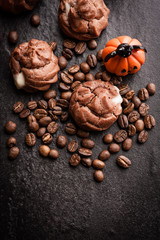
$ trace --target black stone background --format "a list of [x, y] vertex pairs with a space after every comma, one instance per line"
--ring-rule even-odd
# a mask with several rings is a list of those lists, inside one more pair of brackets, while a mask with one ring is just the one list
[[[146, 62], [140, 71], [133, 76], [126, 77], [124, 81], [137, 92], [139, 88], [146, 86], [148, 82], [154, 82], [157, 87], [157, 93], [146, 102], [150, 104], [150, 113], [155, 116], [157, 124], [155, 128], [149, 132], [149, 139], [145, 145], [138, 144], [134, 136], [133, 141], [133, 148], [125, 154], [132, 160], [132, 166], [127, 171], [117, 167], [115, 160], [119, 154], [113, 155], [107, 162], [104, 170], [105, 180], [101, 183], [96, 183], [93, 179], [93, 169], [87, 169], [81, 165], [73, 169], [68, 165], [69, 155], [65, 149], [60, 151], [60, 159], [53, 161], [40, 157], [38, 153], [39, 140], [33, 149], [27, 148], [24, 143], [24, 138], [27, 131], [26, 122], [20, 119], [12, 113], [12, 105], [19, 100], [25, 103], [30, 100], [39, 100], [44, 93], [29, 94], [16, 90], [8, 67], [9, 57], [14, 47], [7, 43], [7, 36], [10, 30], [17, 30], [19, 34], [18, 44], [33, 38], [41, 39], [49, 42], [53, 40], [58, 41], [58, 47], [55, 54], [60, 56], [62, 48], [63, 35], [59, 28], [57, 14], [59, 1], [49, 0], [42, 0], [33, 11], [19, 16], [13, 16], [0, 12], [0, 122], [0, 209], [1, 216], [0, 225], [0, 239], [36, 240], [55, 239], [111, 240], [143, 240], [160, 239], [160, 161], [159, 157], [160, 151], [160, 120], [159, 116], [160, 96], [159, 78], [160, 74], [160, 49], [159, 45], [160, 1], [156, 0], [123, 0], [105, 1], [111, 10], [108, 28], [102, 34], [98, 40], [98, 48], [94, 52], [103, 47], [108, 40], [119, 35], [128, 35], [139, 39], [148, 50], [146, 57]], [[15, 121], [18, 129], [14, 135], [17, 139], [20, 150], [20, 155], [17, 160], [11, 162], [7, 158], [8, 151], [5, 144], [8, 137], [4, 132], [3, 128], [7, 120]], [[102, 143], [102, 138], [105, 133], [114, 133], [119, 129], [116, 122], [111, 128], [104, 132], [91, 134], [91, 139], [95, 140], [96, 145], [93, 151], [93, 158], [97, 157], [100, 151], [108, 147]], [[39, 13], [42, 22], [38, 28], [32, 27], [29, 22], [32, 13]], [[91, 50], [87, 50], [82, 57], [74, 57], [68, 66], [84, 61]], [[54, 138], [54, 143], [50, 146], [55, 147], [55, 141], [57, 134], [64, 134], [64, 125], [60, 123], [60, 129]], [[99, 72], [100, 68], [100, 63], [95, 71]], [[57, 90], [57, 83], [51, 87]], [[67, 139], [78, 139], [74, 136]]]

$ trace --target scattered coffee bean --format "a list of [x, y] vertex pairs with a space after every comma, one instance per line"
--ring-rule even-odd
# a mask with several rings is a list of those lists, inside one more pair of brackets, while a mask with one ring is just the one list
[[134, 108], [134, 103], [130, 102], [127, 106], [123, 111], [124, 114], [128, 114], [132, 112]]
[[80, 64], [80, 68], [83, 73], [87, 74], [90, 70], [90, 66], [87, 64], [89, 63], [83, 62]]
[[144, 130], [140, 132], [138, 136], [138, 142], [141, 143], [145, 143], [148, 139], [148, 132]]
[[85, 74], [81, 72], [77, 72], [79, 73], [74, 74], [74, 81], [80, 81], [81, 82], [85, 80]]
[[103, 142], [106, 144], [112, 143], [113, 141], [113, 135], [111, 134], [106, 134], [103, 138]]
[[29, 101], [27, 104], [28, 109], [33, 110], [37, 108], [37, 102], [35, 101]]
[[117, 164], [122, 167], [125, 168], [127, 168], [131, 166], [131, 161], [126, 157], [121, 155], [121, 157], [120, 155], [117, 159]]
[[52, 113], [58, 116], [60, 116], [62, 112], [62, 108], [58, 106], [55, 106], [52, 111]]
[[76, 126], [72, 123], [67, 123], [65, 129], [66, 133], [70, 135], [75, 135], [77, 131], [77, 130]]
[[57, 132], [59, 125], [58, 127], [58, 123], [57, 123], [53, 121], [52, 122], [51, 121], [47, 127], [47, 131], [52, 134], [55, 134], [53, 133]]
[[62, 109], [67, 110], [69, 106], [69, 102], [67, 100], [63, 99], [58, 99], [57, 102], [57, 106], [61, 107]]
[[57, 150], [54, 149], [50, 150], [50, 151], [48, 156], [52, 159], [57, 159], [59, 156], [59, 152]]
[[56, 91], [54, 90], [50, 90], [46, 92], [45, 91], [44, 98], [45, 100], [49, 100], [49, 99], [57, 97], [56, 96]]
[[27, 146], [32, 147], [36, 144], [36, 138], [34, 133], [28, 133], [25, 138], [25, 143], [26, 141]]
[[89, 40], [87, 44], [89, 49], [92, 50], [97, 48], [97, 42], [94, 40], [90, 40], [90, 42]]
[[61, 92], [61, 98], [69, 101], [71, 97], [72, 93], [71, 91], [67, 91], [65, 92]]
[[114, 140], [118, 143], [120, 143], [124, 141], [127, 137], [127, 132], [124, 130], [119, 130], [119, 131], [115, 133], [114, 138]]
[[23, 111], [22, 110], [24, 109], [24, 104], [21, 102], [16, 102], [13, 106], [13, 110], [15, 113], [19, 113]]
[[151, 115], [146, 115], [144, 118], [144, 124], [147, 129], [150, 129], [156, 125], [156, 123], [155, 118]]
[[94, 148], [95, 144], [93, 140], [85, 138], [84, 137], [81, 141], [81, 143], [82, 147], [90, 149]]
[[105, 167], [105, 163], [102, 161], [98, 159], [94, 159], [96, 160], [93, 160], [92, 166], [97, 169], [100, 170], [101, 170]]
[[131, 138], [132, 137], [136, 134], [136, 127], [132, 124], [131, 123], [128, 127], [128, 134]]
[[58, 64], [61, 70], [66, 68], [66, 67], [68, 63], [65, 57], [64, 56], [60, 56], [58, 59]]
[[18, 147], [13, 147], [9, 149], [9, 156], [8, 154], [9, 158], [9, 159], [13, 160], [17, 158], [19, 154], [19, 152], [20, 152]]
[[8, 121], [5, 126], [5, 130], [8, 134], [12, 134], [16, 131], [16, 127], [18, 127], [15, 125], [17, 124], [12, 121]]
[[149, 99], [149, 94], [147, 89], [145, 88], [141, 88], [138, 93], [138, 97], [139, 97], [141, 101], [144, 101]]
[[72, 153], [77, 151], [77, 150], [79, 146], [77, 141], [75, 140], [71, 140], [68, 145], [68, 151]]
[[63, 91], [69, 91], [71, 87], [69, 87], [71, 86], [64, 83], [65, 82], [60, 82], [59, 85], [60, 90]]
[[156, 87], [154, 83], [150, 83], [148, 84], [147, 84], [146, 88], [148, 91], [149, 95], [154, 95], [156, 91]]
[[14, 147], [15, 145], [16, 147], [16, 138], [12, 137], [9, 137], [7, 141], [7, 146], [10, 148]]
[[78, 72], [79, 72], [80, 68], [79, 65], [72, 65], [68, 70], [68, 71], [70, 74], [74, 74]]
[[8, 37], [8, 41], [12, 44], [16, 44], [18, 41], [18, 35], [17, 31], [10, 31]]
[[95, 76], [95, 79], [98, 79], [96, 80], [101, 79], [102, 81], [103, 77], [103, 73], [101, 72], [97, 72]]
[[141, 132], [144, 128], [144, 121], [140, 119], [138, 119], [135, 123], [136, 130], [137, 132]]
[[95, 170], [94, 175], [94, 179], [98, 182], [102, 182], [104, 179], [104, 175], [102, 171], [100, 170]]
[[47, 145], [41, 145], [39, 149], [39, 152], [41, 156], [46, 157], [49, 155], [50, 149]]
[[51, 110], [53, 110], [56, 105], [56, 100], [54, 98], [50, 98], [48, 102], [48, 108]]
[[128, 85], [129, 84], [120, 84], [122, 85], [118, 86], [120, 94], [123, 95], [125, 95], [128, 91], [129, 93], [130, 89]]
[[124, 129], [128, 127], [128, 119], [126, 115], [123, 114], [119, 116], [118, 119], [118, 123], [121, 128]]
[[58, 120], [58, 116], [53, 113], [53, 111], [49, 110], [48, 113], [52, 120], [53, 121], [57, 121]]
[[86, 73], [85, 80], [88, 81], [94, 81], [95, 79], [94, 75], [90, 73], [88, 73], [87, 75]]
[[122, 105], [124, 109], [125, 108], [127, 107], [129, 103], [128, 99], [124, 98], [123, 99]]
[[29, 129], [31, 132], [35, 132], [38, 131], [39, 127], [39, 124], [35, 121], [30, 123], [29, 124]]
[[30, 19], [31, 25], [35, 27], [39, 26], [40, 22], [40, 18], [37, 14], [33, 14], [35, 15], [32, 15]]
[[79, 148], [78, 153], [83, 157], [90, 157], [92, 154], [92, 150], [85, 148]]
[[42, 136], [42, 140], [44, 144], [50, 144], [53, 140], [53, 138], [51, 134], [50, 133], [46, 133]]
[[41, 128], [40, 127], [36, 134], [38, 138], [42, 137], [46, 132], [46, 128], [44, 127]]
[[52, 40], [49, 44], [52, 49], [52, 51], [55, 51], [57, 47], [57, 42], [53, 41]]
[[85, 52], [85, 51], [87, 47], [86, 42], [78, 42], [75, 48], [75, 53], [78, 55], [80, 55]]
[[105, 161], [109, 159], [110, 157], [110, 152], [108, 150], [104, 150], [102, 151], [101, 151], [98, 157], [100, 160]]
[[102, 75], [102, 79], [105, 81], [110, 81], [111, 80], [111, 76], [109, 72], [105, 71], [103, 71]]
[[77, 135], [78, 137], [83, 138], [88, 138], [90, 134], [89, 132], [79, 129], [78, 128]]
[[72, 59], [73, 55], [73, 53], [71, 49], [65, 48], [64, 48], [62, 52], [62, 55], [68, 60]]
[[110, 83], [111, 83], [116, 86], [120, 85], [122, 81], [122, 77], [114, 76], [113, 75], [110, 81]]
[[77, 154], [76, 153], [72, 155], [69, 162], [71, 166], [75, 166], [74, 167], [78, 166], [81, 160], [81, 157]]
[[115, 143], [111, 143], [108, 148], [109, 152], [112, 153], [116, 153], [120, 151], [120, 146], [119, 145]]
[[128, 116], [128, 121], [131, 123], [135, 122], [140, 118], [140, 114], [136, 111], [132, 111]]
[[92, 165], [92, 160], [89, 158], [83, 158], [82, 157], [81, 162], [85, 167], [91, 167]]
[[129, 151], [132, 147], [132, 139], [131, 138], [127, 138], [122, 144], [122, 149], [125, 151]]
[[52, 120], [51, 118], [52, 117], [46, 116], [44, 117], [39, 120], [39, 124], [44, 127], [48, 126], [48, 124], [50, 124]]
[[69, 116], [68, 112], [62, 112], [61, 116], [60, 117], [60, 121], [62, 122], [66, 122], [67, 121]]
[[61, 75], [61, 80], [66, 84], [72, 84], [72, 83], [74, 79], [74, 77], [66, 71], [62, 71], [64, 72], [61, 72], [60, 77]]
[[74, 92], [74, 89], [80, 85], [82, 83], [80, 81], [76, 81], [72, 83], [71, 88]]
[[96, 56], [98, 61], [102, 61], [102, 55], [103, 49], [100, 49], [97, 53], [97, 55]]
[[44, 100], [39, 100], [38, 103], [38, 107], [41, 109], [45, 109], [45, 111], [48, 107], [48, 103]]
[[73, 40], [67, 39], [65, 40], [64, 40], [63, 44], [64, 48], [73, 49], [75, 48], [76, 44]]
[[94, 54], [90, 54], [89, 56], [88, 54], [87, 61], [87, 62], [91, 68], [95, 68], [97, 64], [97, 59], [95, 55]]
[[58, 147], [60, 148], [64, 148], [65, 147], [67, 143], [67, 139], [66, 136], [62, 135], [60, 135], [59, 137], [58, 135], [56, 142]]
[[147, 115], [149, 111], [149, 105], [145, 103], [142, 103], [139, 108], [139, 112], [142, 117], [143, 115], [143, 117]]
[[134, 106], [136, 109], [139, 108], [140, 104], [141, 106], [141, 101], [138, 97], [134, 95], [132, 98], [132, 102], [134, 103]]
[[37, 122], [36, 118], [34, 117], [36, 116], [31, 115], [30, 114], [27, 118], [28, 123], [30, 124], [34, 122]]
[[135, 95], [135, 91], [133, 90], [128, 91], [125, 95], [125, 98], [129, 99], [127, 100], [133, 99], [131, 98]]
[[24, 109], [19, 113], [19, 117], [23, 119], [28, 117], [30, 114], [30, 110], [28, 109]]

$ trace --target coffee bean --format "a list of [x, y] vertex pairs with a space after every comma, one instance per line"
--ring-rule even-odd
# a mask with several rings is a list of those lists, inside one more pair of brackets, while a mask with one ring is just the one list
[[87, 73], [90, 71], [90, 66], [87, 64], [89, 63], [83, 62], [80, 64], [80, 68], [82, 72], [86, 74]]
[[37, 122], [36, 118], [34, 117], [36, 116], [30, 115], [27, 117], [27, 120], [29, 124], [35, 122]]
[[49, 100], [49, 99], [57, 97], [56, 96], [56, 91], [54, 90], [50, 90], [46, 92], [45, 91], [44, 98], [45, 100]]
[[131, 138], [127, 138], [122, 144], [122, 147], [124, 151], [129, 151], [132, 147], [132, 139]]
[[74, 92], [74, 88], [75, 89], [82, 83], [80, 81], [76, 81], [72, 83], [71, 88]]
[[16, 44], [18, 41], [18, 35], [17, 31], [10, 31], [8, 37], [8, 41], [12, 44]]
[[54, 114], [58, 116], [61, 115], [62, 111], [62, 108], [58, 106], [56, 106], [53, 108], [53, 112], [52, 110], [53, 114]]
[[141, 106], [141, 101], [137, 96], [133, 96], [132, 99], [133, 104], [134, 102], [134, 106], [136, 109], [139, 108], [140, 104]]
[[39, 120], [39, 124], [44, 127], [48, 126], [49, 122], [50, 124], [52, 120], [51, 117], [47, 116], [44, 117]]
[[19, 154], [19, 152], [20, 152], [18, 147], [13, 147], [9, 149], [9, 156], [8, 154], [9, 158], [9, 159], [13, 160], [17, 158]]
[[102, 61], [102, 55], [103, 49], [100, 49], [97, 53], [97, 55], [96, 56], [98, 61]]
[[95, 170], [94, 175], [94, 179], [98, 182], [102, 182], [104, 179], [104, 175], [102, 171], [100, 170]]
[[95, 68], [97, 64], [97, 59], [95, 55], [94, 54], [90, 54], [89, 56], [88, 54], [87, 61], [87, 62], [91, 68]]
[[119, 145], [115, 143], [111, 143], [108, 148], [109, 152], [112, 153], [116, 153], [120, 151], [120, 146]]
[[85, 80], [88, 81], [94, 81], [95, 79], [94, 75], [90, 73], [88, 73], [87, 75], [86, 73]]
[[37, 108], [37, 102], [35, 101], [29, 101], [27, 104], [28, 109], [33, 110]]
[[56, 105], [56, 100], [54, 98], [50, 98], [48, 102], [48, 108], [51, 110], [53, 110]]
[[122, 85], [118, 86], [120, 94], [121, 95], [125, 95], [128, 91], [129, 93], [130, 89], [128, 85], [129, 84], [120, 84]]
[[149, 99], [149, 94], [147, 89], [145, 88], [141, 88], [138, 93], [138, 97], [139, 97], [141, 101], [144, 101]]
[[66, 68], [66, 67], [68, 63], [65, 57], [64, 56], [60, 56], [58, 59], [58, 64], [61, 70]]
[[122, 167], [125, 168], [127, 168], [131, 166], [131, 161], [126, 157], [121, 155], [121, 157], [120, 155], [117, 159], [117, 164]]
[[66, 91], [70, 90], [71, 86], [70, 88], [70, 85], [65, 84], [64, 82], [60, 82], [59, 85], [60, 90], [62, 91]]
[[81, 82], [85, 80], [85, 74], [81, 72], [77, 72], [79, 73], [74, 74], [74, 81], [80, 81]]
[[16, 144], [16, 138], [12, 137], [9, 137], [7, 141], [7, 146], [10, 148], [15, 146]]
[[116, 86], [120, 85], [122, 81], [122, 77], [116, 76], [112, 76], [111, 81], [110, 79], [110, 83], [111, 83]]
[[100, 152], [98, 158], [103, 161], [105, 161], [109, 159], [110, 157], [110, 152], [108, 150], [104, 150]]
[[125, 108], [127, 107], [129, 103], [128, 99], [124, 98], [123, 97], [122, 107]]
[[34, 134], [35, 133], [28, 133], [25, 138], [25, 143], [26, 141], [27, 146], [32, 147], [34, 146], [36, 142], [36, 138]]
[[50, 150], [50, 151], [48, 156], [52, 159], [57, 159], [59, 156], [59, 152], [57, 150], [54, 149]]
[[112, 143], [113, 141], [113, 135], [111, 134], [106, 134], [103, 138], [103, 142], [106, 144]]
[[77, 130], [76, 126], [72, 123], [67, 123], [65, 129], [65, 130], [67, 134], [72, 135], [76, 134]]
[[131, 123], [128, 127], [128, 135], [132, 137], [136, 134], [136, 127], [132, 124]]
[[67, 139], [66, 136], [62, 135], [60, 135], [59, 137], [58, 135], [56, 142], [58, 147], [60, 148], [64, 148], [65, 147], [67, 143]]
[[93, 140], [85, 138], [84, 137], [81, 141], [81, 143], [82, 147], [90, 149], [94, 148], [95, 144]]
[[86, 42], [78, 42], [75, 48], [75, 53], [78, 55], [80, 55], [85, 52], [85, 51], [87, 47]]
[[89, 49], [92, 50], [97, 48], [97, 42], [94, 40], [90, 40], [90, 42], [89, 40], [87, 44]]
[[13, 121], [8, 121], [5, 126], [5, 131], [9, 134], [13, 134], [16, 130], [16, 123], [12, 122]]
[[71, 49], [65, 48], [64, 48], [62, 52], [62, 54], [65, 58], [69, 60], [72, 59], [73, 55], [73, 53]]
[[58, 116], [53, 113], [53, 111], [49, 110], [48, 113], [51, 118], [53, 121], [57, 121], [58, 120]]
[[155, 118], [151, 115], [146, 115], [144, 118], [144, 124], [147, 129], [150, 129], [156, 125], [156, 123]]
[[147, 115], [149, 111], [149, 105], [145, 103], [142, 103], [139, 108], [139, 112], [142, 117], [143, 115], [143, 117]]
[[35, 132], [38, 131], [39, 127], [39, 125], [36, 121], [34, 122], [29, 123], [29, 129], [31, 132]]
[[39, 100], [38, 103], [38, 107], [41, 109], [45, 109], [45, 111], [48, 107], [48, 103], [44, 100]]
[[71, 97], [72, 93], [71, 91], [67, 91], [65, 92], [61, 92], [61, 98], [69, 101]]
[[50, 149], [49, 147], [45, 145], [41, 145], [39, 149], [39, 152], [41, 156], [46, 157], [49, 155]]
[[129, 99], [127, 100], [133, 99], [131, 98], [135, 95], [135, 91], [133, 90], [128, 91], [125, 95], [125, 98]]
[[79, 129], [78, 128], [77, 135], [78, 137], [83, 138], [88, 138], [90, 134], [89, 132]]
[[78, 166], [81, 160], [81, 157], [77, 154], [76, 153], [72, 155], [69, 162], [71, 166], [75, 166], [74, 167]]
[[146, 88], [148, 91], [149, 95], [154, 95], [156, 91], [156, 87], [154, 83], [150, 83], [148, 84], [147, 84]]
[[110, 73], [106, 72], [108, 71], [103, 71], [102, 74], [102, 79], [105, 81], [110, 81], [111, 80], [111, 76]]
[[92, 150], [85, 148], [79, 148], [78, 153], [83, 157], [90, 157], [92, 154]]
[[36, 134], [38, 138], [42, 137], [46, 132], [46, 128], [44, 127], [41, 128], [40, 127]]
[[140, 132], [138, 136], [138, 142], [141, 143], [145, 143], [148, 139], [148, 132], [144, 130]]
[[67, 100], [63, 99], [58, 99], [57, 102], [57, 106], [61, 107], [61, 108], [66, 110], [66, 108], [67, 110], [69, 106], [69, 102]]
[[22, 119], [27, 118], [30, 114], [30, 110], [28, 109], [24, 109], [19, 113], [19, 117]]
[[75, 140], [71, 140], [68, 145], [68, 151], [72, 153], [77, 151], [77, 150], [79, 146], [77, 141]]
[[57, 123], [53, 121], [50, 123], [49, 124], [47, 127], [47, 131], [52, 134], [55, 134], [53, 133], [57, 132], [59, 126], [58, 123]]
[[124, 114], [128, 114], [132, 112], [134, 108], [134, 103], [130, 102], [127, 106], [123, 111]]
[[119, 130], [119, 131], [115, 133], [114, 138], [114, 140], [118, 143], [120, 143], [124, 141], [127, 137], [127, 132], [124, 130]]
[[60, 117], [60, 121], [62, 122], [66, 122], [67, 121], [69, 116], [68, 112], [62, 112], [61, 116]]
[[102, 161], [98, 159], [95, 159], [92, 164], [93, 167], [99, 170], [101, 170], [105, 167], [105, 163]]
[[50, 133], [46, 133], [42, 136], [42, 140], [44, 144], [50, 144], [53, 140], [53, 138], [51, 134]]
[[64, 48], [73, 49], [75, 48], [76, 44], [73, 40], [67, 39], [65, 40], [64, 40], [63, 44]]
[[16, 102], [13, 106], [13, 110], [15, 113], [19, 113], [23, 111], [22, 110], [24, 109], [24, 104], [21, 102]]
[[128, 127], [128, 119], [126, 115], [123, 114], [119, 116], [118, 119], [118, 123], [121, 128], [124, 129]]
[[61, 75], [61, 80], [66, 84], [72, 84], [72, 83], [74, 79], [74, 77], [72, 75], [65, 71], [61, 72], [61, 73], [60, 77]]
[[53, 41], [52, 40], [49, 44], [52, 49], [52, 51], [55, 51], [57, 47], [57, 42]]
[[82, 157], [81, 162], [85, 167], [91, 167], [92, 165], [92, 160], [89, 158], [83, 158]]
[[143, 120], [140, 119], [136, 121], [135, 124], [136, 130], [137, 132], [141, 132], [144, 128], [144, 124]]
[[102, 72], [97, 72], [95, 76], [95, 79], [98, 79], [96, 80], [101, 79], [102, 80], [103, 79], [102, 74], [103, 76]]
[[132, 111], [128, 116], [128, 121], [131, 123], [135, 122], [140, 118], [140, 114], [136, 111]]
[[39, 26], [40, 22], [40, 18], [37, 14], [33, 14], [35, 15], [32, 15], [30, 19], [31, 25], [35, 27]]
[[78, 72], [79, 72], [80, 68], [79, 65], [72, 65], [68, 70], [68, 71], [70, 74], [74, 74]]

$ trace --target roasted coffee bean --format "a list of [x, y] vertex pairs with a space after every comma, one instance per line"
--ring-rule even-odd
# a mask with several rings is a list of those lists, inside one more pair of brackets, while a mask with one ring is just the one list
[[136, 130], [137, 132], [141, 132], [144, 128], [144, 121], [140, 119], [136, 121], [135, 124]]
[[7, 141], [7, 146], [10, 148], [15, 146], [16, 144], [16, 138], [12, 137], [9, 137]]
[[42, 140], [44, 144], [50, 144], [53, 140], [53, 138], [51, 134], [50, 133], [46, 133], [42, 136]]
[[132, 111], [128, 116], [128, 121], [131, 123], [135, 122], [140, 118], [140, 114], [136, 111]]
[[119, 130], [119, 131], [115, 133], [114, 138], [114, 140], [118, 143], [120, 143], [124, 141], [127, 137], [127, 132], [124, 130]]
[[116, 86], [120, 85], [122, 81], [122, 77], [116, 76], [112, 76], [111, 81], [110, 79], [110, 83], [111, 83]]
[[124, 98], [123, 99], [122, 105], [124, 109], [125, 108], [127, 107], [129, 103], [128, 99]]
[[74, 167], [78, 166], [81, 160], [81, 157], [77, 154], [76, 153], [72, 155], [69, 162], [71, 166], [75, 166]]
[[71, 87], [69, 87], [71, 86], [64, 83], [65, 82], [60, 82], [59, 85], [60, 90], [63, 91], [69, 91]]
[[141, 106], [141, 101], [138, 97], [134, 95], [132, 98], [132, 102], [134, 103], [134, 106], [136, 109], [139, 108], [140, 104]]
[[156, 91], [156, 87], [154, 83], [150, 83], [148, 84], [147, 84], [146, 88], [148, 91], [149, 95], [154, 95]]
[[62, 112], [61, 116], [60, 117], [60, 121], [62, 122], [66, 122], [67, 121], [69, 116], [68, 112]]
[[18, 35], [17, 31], [10, 31], [8, 37], [8, 41], [12, 44], [16, 44], [18, 40]]
[[81, 141], [81, 143], [82, 147], [90, 149], [94, 148], [95, 144], [93, 140], [85, 138], [84, 137]]
[[92, 165], [92, 160], [89, 158], [83, 158], [82, 157], [81, 162], [85, 167], [91, 167]]
[[98, 182], [102, 182], [104, 179], [104, 175], [102, 171], [100, 170], [95, 170], [94, 175], [94, 179]]
[[57, 150], [54, 149], [50, 150], [50, 151], [48, 156], [52, 159], [57, 159], [59, 156], [59, 152]]
[[122, 144], [122, 147], [124, 151], [129, 151], [132, 147], [132, 139], [131, 138], [127, 138]]
[[120, 84], [122, 85], [118, 86], [120, 94], [123, 95], [125, 95], [128, 91], [129, 93], [130, 89], [128, 85], [129, 84]]
[[50, 98], [48, 102], [48, 108], [51, 110], [53, 110], [56, 105], [56, 100], [54, 98]]
[[15, 125], [17, 124], [11, 121], [8, 121], [5, 126], [5, 130], [8, 134], [12, 134], [16, 131], [16, 127], [18, 127]]
[[85, 52], [86, 48], [87, 48], [87, 46], [86, 42], [78, 42], [75, 48], [75, 53], [78, 55], [80, 55]]
[[90, 50], [92, 50], [97, 48], [97, 42], [95, 40], [92, 40], [88, 41], [87, 45]]
[[34, 117], [36, 116], [30, 115], [27, 117], [27, 120], [29, 124], [35, 122], [37, 122], [36, 118]]
[[138, 136], [138, 142], [141, 143], [145, 143], [148, 139], [148, 132], [144, 130], [140, 132]]
[[44, 127], [48, 126], [49, 122], [50, 124], [52, 120], [51, 117], [47, 116], [44, 117], [39, 120], [39, 124]]
[[100, 170], [101, 170], [105, 167], [105, 163], [102, 161], [98, 159], [94, 159], [96, 160], [93, 160], [92, 166], [97, 169]]
[[103, 73], [101, 72], [97, 72], [95, 76], [95, 79], [98, 79], [96, 80], [101, 79], [102, 81], [103, 77], [102, 78]]
[[87, 62], [91, 68], [95, 68], [97, 65], [97, 59], [95, 55], [94, 54], [90, 54], [89, 56], [88, 54], [87, 61]]
[[79, 65], [72, 65], [68, 70], [68, 71], [70, 74], [74, 74], [78, 72], [79, 72], [80, 68]]
[[132, 112], [134, 108], [134, 103], [130, 102], [127, 106], [123, 111], [124, 114], [128, 114]]
[[83, 157], [90, 157], [92, 154], [92, 150], [85, 148], [79, 148], [78, 153]]
[[119, 145], [115, 143], [111, 143], [108, 148], [109, 152], [112, 153], [116, 153], [120, 151], [120, 146]]
[[24, 104], [21, 102], [16, 102], [13, 106], [13, 110], [15, 113], [19, 113], [23, 111], [22, 110], [24, 109]]
[[34, 111], [34, 115], [37, 120], [38, 120], [46, 116], [47, 116], [47, 111], [44, 109], [37, 109]]
[[110, 81], [111, 79], [111, 77], [110, 73], [106, 72], [108, 71], [103, 71], [102, 75], [102, 79], [105, 81]]
[[73, 40], [67, 39], [65, 41], [64, 39], [63, 46], [64, 48], [73, 49], [75, 48], [76, 44]]
[[40, 127], [36, 134], [38, 138], [42, 137], [46, 132], [46, 128], [44, 127], [41, 128]]
[[53, 108], [53, 112], [52, 110], [53, 114], [54, 114], [58, 116], [61, 115], [62, 111], [62, 108], [58, 106], [56, 106]]
[[57, 42], [53, 41], [52, 40], [49, 44], [53, 51], [55, 51], [57, 47]]
[[37, 102], [35, 101], [29, 101], [27, 104], [28, 109], [33, 110], [37, 108]]
[[67, 143], [67, 139], [66, 136], [62, 135], [60, 135], [59, 137], [58, 135], [56, 142], [58, 147], [60, 148], [64, 148], [65, 147]]
[[113, 141], [113, 135], [111, 134], [106, 134], [103, 138], [103, 142], [106, 144], [112, 143]]
[[61, 107], [61, 108], [66, 110], [66, 108], [67, 110], [69, 106], [69, 102], [67, 100], [63, 99], [58, 99], [57, 102], [57, 106]]
[[136, 134], [136, 127], [132, 124], [131, 123], [128, 127], [128, 135], [132, 137]]
[[74, 81], [80, 81], [81, 82], [85, 80], [85, 74], [81, 72], [77, 72], [79, 73], [74, 74]]
[[39, 100], [38, 103], [38, 107], [41, 109], [45, 109], [45, 111], [48, 107], [48, 103], [44, 100]]
[[68, 63], [65, 57], [64, 56], [60, 56], [58, 59], [58, 64], [61, 70], [66, 68], [66, 67]]
[[26, 141], [27, 146], [32, 147], [36, 144], [36, 138], [34, 134], [35, 133], [28, 133], [25, 138], [25, 143]]
[[76, 81], [72, 83], [71, 88], [74, 92], [74, 89], [80, 85], [82, 83], [80, 81]]
[[39, 149], [39, 152], [41, 156], [46, 157], [49, 155], [50, 149], [49, 147], [45, 145], [41, 145]]
[[56, 98], [56, 91], [54, 90], [48, 90], [50, 91], [45, 92], [44, 97], [45, 100], [48, 100], [52, 98]]
[[35, 14], [31, 16], [30, 21], [31, 25], [35, 27], [38, 27], [40, 23], [40, 17], [36, 14]]
[[128, 119], [126, 115], [123, 114], [119, 116], [118, 119], [118, 123], [121, 128], [124, 129], [128, 127]]
[[38, 131], [39, 127], [39, 124], [37, 122], [37, 121], [34, 122], [29, 123], [28, 127], [29, 125], [29, 129], [31, 132], [35, 132]]
[[48, 115], [49, 113], [49, 115], [53, 121], [57, 121], [58, 120], [58, 116], [53, 113], [53, 111], [49, 110]]
[[156, 123], [155, 118], [151, 115], [146, 115], [144, 118], [144, 124], [147, 129], [150, 129], [156, 125]]
[[13, 160], [17, 158], [19, 154], [19, 152], [20, 152], [18, 147], [13, 147], [9, 149], [9, 156], [8, 154], [9, 158], [9, 159]]
[[105, 161], [109, 159], [110, 157], [110, 152], [108, 150], [104, 150], [100, 152], [98, 158], [103, 161]]
[[65, 92], [61, 92], [61, 98], [69, 101], [71, 97], [72, 93], [71, 91], [67, 91]]
[[61, 80], [66, 84], [72, 84], [72, 83], [74, 79], [74, 77], [66, 71], [62, 71], [64, 72], [61, 72]]
[[62, 52], [62, 54], [65, 58], [70, 60], [71, 58], [72, 60], [73, 54], [73, 53], [71, 49], [65, 48], [64, 48]]
[[122, 155], [118, 157], [117, 160], [117, 164], [122, 167], [125, 168], [127, 168], [131, 166], [131, 161], [126, 157]]
[[147, 89], [145, 88], [141, 88], [138, 93], [138, 97], [139, 97], [141, 101], [144, 101], [149, 99], [149, 94]]
[[80, 68], [83, 73], [87, 74], [90, 70], [90, 66], [87, 64], [89, 63], [83, 62], [80, 64]]
[[77, 151], [77, 150], [79, 146], [77, 141], [75, 140], [71, 140], [68, 145], [68, 151], [72, 153]]
[[145, 103], [142, 103], [139, 108], [139, 112], [142, 117], [143, 115], [143, 117], [147, 115], [149, 111], [149, 105]]
[[97, 55], [96, 56], [98, 61], [102, 61], [102, 55], [103, 49], [100, 49], [97, 53]]
[[65, 129], [65, 130], [67, 134], [72, 135], [76, 134], [77, 130], [76, 126], [72, 123], [67, 123]]
[[78, 128], [77, 135], [78, 137], [83, 138], [88, 138], [90, 134], [89, 132], [79, 129]]
[[30, 114], [30, 110], [28, 109], [24, 109], [19, 113], [19, 117], [22, 119], [27, 118]]
[[57, 123], [53, 121], [52, 122], [51, 121], [47, 127], [47, 131], [52, 134], [55, 134], [53, 133], [57, 132], [59, 125], [58, 127], [58, 123]]
[[133, 90], [128, 91], [125, 95], [125, 98], [129, 99], [127, 100], [133, 99], [131, 98], [135, 95], [135, 91]]
[[90, 73], [88, 73], [87, 75], [86, 73], [85, 80], [88, 81], [94, 81], [95, 79], [94, 75]]

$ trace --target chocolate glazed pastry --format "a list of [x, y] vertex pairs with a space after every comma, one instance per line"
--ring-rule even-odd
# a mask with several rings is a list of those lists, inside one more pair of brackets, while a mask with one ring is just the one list
[[99, 34], [100, 36], [102, 30], [106, 28], [108, 25], [108, 18], [110, 11], [105, 4], [103, 0], [97, 0], [99, 1], [91, 0], [62, 0], [60, 4], [59, 11], [59, 21], [62, 29], [67, 36], [81, 40], [87, 41], [88, 40], [99, 37]]
[[14, 80], [15, 84], [18, 89], [23, 89], [28, 92], [34, 92], [39, 90], [42, 91], [48, 90], [51, 84], [56, 82], [58, 78], [57, 74], [60, 69], [59, 68], [58, 63], [58, 59], [53, 53], [52, 49], [47, 42], [34, 39], [33, 39], [28, 42], [23, 43], [19, 45], [19, 46], [15, 48], [11, 55], [10, 64], [10, 68], [13, 75]]
[[18, 14], [26, 10], [32, 10], [38, 1], [39, 0], [0, 0], [0, 8], [6, 11], [16, 14]]
[[106, 82], [99, 80], [89, 81], [82, 84], [74, 90], [71, 98], [70, 103], [69, 109], [71, 114], [78, 126], [85, 130], [89, 130], [100, 131], [108, 129], [117, 119], [117, 117], [121, 114], [122, 110], [121, 106], [122, 100], [121, 96], [120, 96], [118, 88], [108, 82]]

